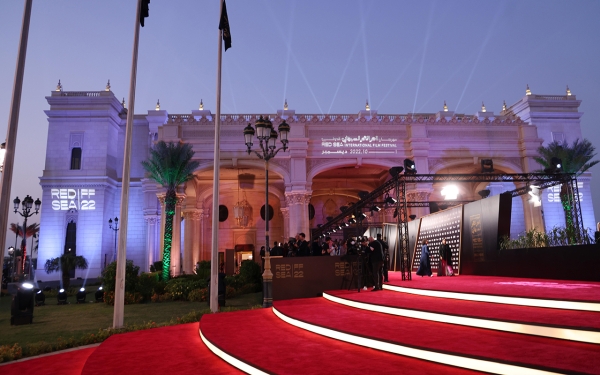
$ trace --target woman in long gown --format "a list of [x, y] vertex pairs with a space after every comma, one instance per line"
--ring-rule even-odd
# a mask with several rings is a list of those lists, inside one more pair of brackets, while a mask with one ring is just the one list
[[432, 275], [429, 257], [429, 249], [427, 245], [427, 241], [425, 238], [422, 243], [421, 256], [420, 260], [420, 264], [416, 274], [422, 277], [423, 276], [427, 276], [431, 277]]

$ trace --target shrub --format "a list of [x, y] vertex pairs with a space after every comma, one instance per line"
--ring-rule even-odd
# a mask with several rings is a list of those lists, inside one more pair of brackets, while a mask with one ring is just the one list
[[203, 288], [199, 289], [196, 289], [191, 291], [188, 295], [188, 300], [192, 302], [202, 302], [207, 300], [208, 298], [208, 288]]
[[232, 298], [236, 296], [237, 294], [237, 292], [235, 288], [231, 286], [227, 285], [226, 286], [226, 299]]
[[[138, 283], [138, 279], [139, 267], [134, 265], [132, 260], [126, 260], [125, 279], [125, 291], [131, 293], [135, 292]], [[115, 291], [116, 275], [116, 262], [111, 262], [102, 272], [102, 280], [105, 291]]]
[[162, 294], [155, 294], [151, 297], [151, 301], [154, 302], [163, 302], [172, 300], [172, 297], [170, 293], [164, 293]]
[[173, 300], [188, 300], [188, 294], [193, 290], [207, 287], [207, 281], [194, 275], [188, 275], [175, 278], [168, 281], [166, 287], [166, 292], [170, 293]]
[[262, 278], [260, 266], [255, 262], [251, 260], [246, 260], [241, 263], [240, 270], [240, 274], [239, 272], [240, 277], [245, 284], [252, 283], [262, 284]]
[[157, 272], [159, 273], [159, 277], [162, 277], [163, 262], [161, 261], [156, 261], [158, 262], [154, 262], [150, 267], [150, 272], [153, 273]]
[[22, 357], [22, 349], [19, 344], [15, 343], [14, 345], [4, 345], [0, 346], [0, 363], [9, 361], [19, 359]]
[[[137, 286], [136, 290], [142, 297], [144, 301], [150, 300], [153, 294], [156, 293], [155, 288], [159, 283], [160, 272], [155, 272], [153, 273], [142, 273], [139, 277]], [[162, 291], [164, 292], [164, 286], [161, 287]]]

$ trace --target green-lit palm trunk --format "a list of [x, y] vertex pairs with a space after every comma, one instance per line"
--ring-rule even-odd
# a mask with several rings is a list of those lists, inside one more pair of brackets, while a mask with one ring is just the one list
[[561, 203], [564, 212], [565, 218], [565, 226], [568, 239], [569, 243], [573, 244], [577, 242], [576, 227], [574, 221], [574, 208], [572, 203], [574, 198], [567, 184], [565, 183], [561, 185], [560, 195]]
[[162, 276], [163, 280], [168, 280], [170, 272], [171, 255], [172, 245], [173, 225], [173, 221], [177, 199], [175, 189], [168, 189], [166, 193], [165, 202], [165, 220], [164, 237], [163, 260], [163, 267]]

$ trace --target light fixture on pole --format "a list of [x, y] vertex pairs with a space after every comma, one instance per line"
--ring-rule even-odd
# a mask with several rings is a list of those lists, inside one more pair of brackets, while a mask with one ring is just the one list
[[[118, 225], [118, 217], [114, 217], [114, 222], [110, 218], [108, 222], [109, 224], [109, 229], [111, 229], [115, 234], [114, 239], [115, 237], [115, 242], [112, 260], [111, 263], [115, 261], [117, 249], [117, 240], [118, 236], [117, 233], [120, 229]], [[113, 222], [114, 224], [114, 226], [113, 227]]]
[[238, 172], [238, 202], [234, 206], [234, 216], [237, 225], [243, 227], [247, 227], [249, 223], [249, 216], [251, 207], [248, 201], [247, 202], [245, 191], [244, 194], [244, 199], [240, 201], [240, 189], [239, 170]]
[[[265, 258], [263, 278], [263, 307], [268, 307], [272, 306], [272, 275], [270, 261], [269, 232], [269, 220], [271, 219], [268, 201], [268, 163], [271, 158], [275, 157], [280, 150], [287, 151], [288, 135], [291, 127], [284, 120], [278, 127], [278, 131], [275, 130], [272, 123], [267, 116], [265, 119], [261, 115], [255, 123], [255, 129], [249, 123], [243, 131], [248, 154], [255, 153], [258, 158], [265, 161]], [[256, 151], [252, 150], [253, 142], [253, 138], [255, 133], [259, 141], [260, 150]], [[278, 136], [282, 144], [281, 148], [277, 148], [276, 141]]]
[[[34, 202], [31, 196], [27, 195], [22, 202], [22, 209], [23, 210], [19, 211], [19, 205], [21, 204], [21, 200], [17, 197], [13, 200], [14, 208], [14, 213], [18, 213], [20, 215], [24, 218], [23, 231], [26, 232], [27, 230], [27, 219], [37, 213], [38, 215], [41, 204], [41, 202], [39, 198]], [[25, 270], [26, 250], [26, 233], [24, 233], [24, 237], [21, 243], [21, 249], [23, 260], [22, 266], [17, 270], [17, 274], [19, 274]], [[34, 205], [35, 212], [31, 212], [32, 206]]]

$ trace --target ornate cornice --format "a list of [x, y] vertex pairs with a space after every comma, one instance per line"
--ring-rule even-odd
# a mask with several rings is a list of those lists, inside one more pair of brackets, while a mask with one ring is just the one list
[[413, 192], [407, 192], [406, 195], [408, 201], [413, 202], [425, 202], [429, 201], [429, 197], [431, 193], [432, 192], [424, 191], [415, 191]]
[[285, 193], [285, 198], [287, 206], [301, 204], [306, 204], [310, 203], [310, 200], [312, 196], [310, 193]]
[[203, 216], [204, 210], [202, 209], [194, 209], [192, 210], [184, 210], [183, 215], [184, 219], [197, 220], [201, 220]]

